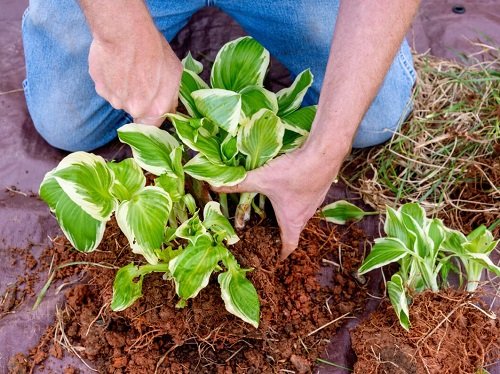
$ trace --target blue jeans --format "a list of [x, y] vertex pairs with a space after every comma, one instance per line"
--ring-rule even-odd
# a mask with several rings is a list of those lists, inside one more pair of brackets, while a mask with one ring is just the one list
[[[28, 108], [37, 131], [53, 146], [68, 151], [84, 150], [88, 151], [104, 145], [116, 137], [116, 129], [132, 120], [129, 114], [114, 108], [97, 94], [88, 72], [88, 55], [91, 37], [85, 18], [76, 0], [32, 0], [23, 18], [23, 37], [25, 52], [27, 79], [23, 82]], [[266, 0], [180, 0], [176, 1], [146, 0], [156, 26], [170, 42], [196, 11], [208, 5], [216, 6], [236, 20], [246, 31], [262, 44], [295, 75], [307, 68], [311, 69], [315, 78], [314, 83], [305, 99], [305, 104], [317, 103], [329, 54], [329, 50], [339, 5], [337, 0], [284, 0], [271, 2]], [[410, 50], [405, 40], [392, 64], [384, 82], [361, 124], [354, 141], [353, 147], [366, 147], [387, 141], [411, 110], [411, 92], [415, 77]]]

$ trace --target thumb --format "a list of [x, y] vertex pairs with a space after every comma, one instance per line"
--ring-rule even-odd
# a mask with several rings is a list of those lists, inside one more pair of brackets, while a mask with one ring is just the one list
[[261, 192], [258, 187], [258, 181], [257, 183], [258, 175], [253, 171], [249, 171], [251, 172], [247, 172], [245, 179], [241, 182], [235, 185], [231, 186], [221, 186], [219, 187], [211, 186], [212, 190], [218, 193], [234, 193], [257, 192]]

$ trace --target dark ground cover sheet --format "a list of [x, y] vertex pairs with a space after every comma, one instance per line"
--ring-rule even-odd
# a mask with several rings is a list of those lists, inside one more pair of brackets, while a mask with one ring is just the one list
[[[22, 14], [27, 5], [27, 0], [0, 0], [0, 134], [0, 233], [0, 292], [1, 298], [30, 265], [26, 259], [32, 254], [35, 260], [50, 243], [50, 238], [59, 234], [56, 221], [52, 218], [46, 205], [35, 194], [44, 174], [55, 166], [65, 154], [49, 146], [35, 131], [27, 110], [22, 89], [22, 82], [25, 74], [20, 25]], [[480, 47], [470, 42], [500, 46], [500, 0], [473, 0], [456, 2], [424, 0], [413, 27], [407, 37], [418, 52], [430, 51], [433, 55], [464, 61], [464, 56], [478, 51]], [[29, 297], [12, 312], [0, 315], [0, 373], [7, 373], [7, 364], [9, 357], [18, 352], [25, 352], [37, 342], [47, 326], [53, 321], [56, 304], [62, 302], [62, 293], [55, 296], [53, 286], [36, 312], [30, 310], [35, 298]], [[173, 42], [174, 48], [181, 58], [190, 50], [210, 61], [225, 42], [244, 34], [240, 27], [214, 8], [208, 8], [195, 15]], [[353, 355], [349, 348], [349, 337], [348, 330], [356, 320], [350, 320], [331, 342], [329, 360], [352, 368]], [[268, 80], [275, 91], [290, 81], [286, 69], [274, 60]], [[127, 154], [125, 147], [115, 141], [97, 152], [107, 159], [121, 159]], [[58, 373], [69, 364], [80, 368], [82, 364], [78, 360], [66, 357], [63, 363], [54, 361], [46, 365]], [[329, 195], [329, 199], [350, 197], [345, 188], [337, 186]], [[364, 227], [367, 231], [376, 232], [377, 220], [368, 220]], [[319, 368], [320, 372], [342, 372], [337, 369], [327, 366]], [[377, 303], [375, 299], [367, 306], [365, 314], [376, 307]], [[40, 282], [33, 286], [37, 292], [41, 286]], [[498, 368], [489, 372], [500, 372]]]

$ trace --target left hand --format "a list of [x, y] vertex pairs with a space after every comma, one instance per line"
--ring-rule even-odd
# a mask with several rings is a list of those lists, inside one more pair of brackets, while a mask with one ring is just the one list
[[248, 172], [246, 179], [236, 186], [214, 188], [215, 192], [230, 193], [257, 192], [266, 195], [271, 202], [281, 231], [282, 248], [280, 258], [284, 259], [297, 248], [301, 231], [323, 201], [342, 164], [345, 154], [341, 152], [333, 161], [327, 162], [321, 154], [305, 146], [290, 153], [282, 155], [259, 168]]

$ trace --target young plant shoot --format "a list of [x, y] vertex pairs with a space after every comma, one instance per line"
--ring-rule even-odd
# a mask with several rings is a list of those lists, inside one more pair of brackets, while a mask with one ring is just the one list
[[[180, 99], [189, 115], [167, 114], [182, 142], [198, 154], [184, 166], [187, 174], [198, 180], [205, 181], [216, 187], [224, 185], [229, 186], [239, 183], [246, 177], [246, 172], [261, 166], [278, 155], [291, 151], [301, 146], [309, 133], [316, 111], [316, 106], [300, 107], [303, 99], [313, 80], [312, 72], [306, 70], [299, 74], [291, 86], [274, 93], [266, 89], [263, 84], [269, 63], [269, 52], [251, 37], [242, 37], [224, 45], [217, 55], [211, 71], [210, 86], [199, 77], [203, 66], [189, 54], [183, 61], [184, 68], [180, 88]], [[235, 215], [235, 227], [242, 228], [250, 217], [252, 208], [263, 217], [265, 199], [261, 198], [257, 204], [255, 201], [256, 193], [244, 193], [239, 196], [239, 201]], [[221, 194], [220, 199], [223, 212], [228, 212], [226, 196]]]
[[[40, 196], [49, 206], [67, 238], [76, 249], [83, 252], [90, 252], [96, 249], [102, 240], [106, 224], [114, 213], [118, 225], [127, 238], [133, 252], [142, 255], [148, 263], [138, 266], [132, 263], [118, 270], [114, 283], [111, 308], [117, 312], [131, 306], [141, 296], [144, 275], [154, 272], [164, 273], [166, 278], [173, 279], [179, 299], [178, 307], [184, 306], [187, 299], [194, 297], [206, 286], [212, 273], [218, 270], [222, 297], [228, 311], [257, 328], [259, 321], [259, 302], [256, 290], [245, 275], [250, 269], [241, 269], [227, 247], [239, 240], [227, 218], [222, 214], [218, 203], [210, 202], [204, 208], [202, 222], [199, 217], [194, 199], [184, 191], [184, 169], [182, 165], [183, 146], [167, 132], [151, 126], [128, 124], [118, 130], [119, 139], [132, 147], [133, 157], [117, 163], [105, 161], [102, 157], [83, 152], [76, 152], [65, 157], [54, 170], [47, 173], [40, 187]], [[143, 169], [154, 175], [153, 185], [147, 185]]]
[[447, 278], [450, 271], [458, 271], [453, 259], [456, 259], [464, 265], [467, 279], [467, 290], [472, 292], [476, 289], [482, 273], [485, 268], [500, 276], [500, 268], [490, 260], [489, 255], [498, 244], [498, 240], [494, 241], [491, 232], [483, 226], [478, 227], [466, 237], [462, 233], [445, 227], [441, 220], [427, 218], [423, 209], [419, 204], [413, 203], [403, 204], [398, 210], [387, 207], [384, 229], [387, 236], [375, 240], [375, 244], [357, 272], [361, 275], [394, 262], [399, 264], [399, 271], [393, 275], [387, 283], [388, 295], [401, 324], [406, 329], [410, 329], [409, 303], [413, 293], [429, 289], [437, 292], [442, 286], [447, 285]]

